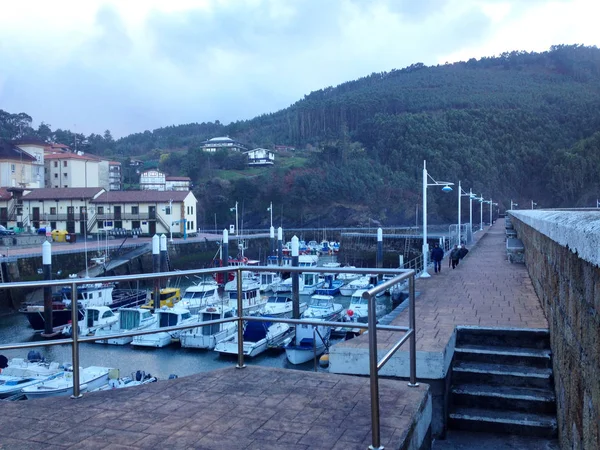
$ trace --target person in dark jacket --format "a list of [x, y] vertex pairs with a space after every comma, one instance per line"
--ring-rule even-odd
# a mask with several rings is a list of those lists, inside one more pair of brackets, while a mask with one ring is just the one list
[[459, 250], [458, 245], [454, 245], [454, 247], [451, 252], [450, 254], [449, 263], [453, 269], [455, 269], [459, 262], [460, 257], [459, 256], [460, 248]]
[[436, 243], [431, 251], [431, 258], [434, 263], [434, 269], [435, 273], [441, 272], [441, 262], [443, 258], [444, 254], [444, 253], [443, 249], [438, 246], [440, 245]]
[[463, 259], [467, 254], [470, 251], [466, 248], [465, 244], [462, 244], [460, 250], [459, 248], [458, 253], [459, 261]]

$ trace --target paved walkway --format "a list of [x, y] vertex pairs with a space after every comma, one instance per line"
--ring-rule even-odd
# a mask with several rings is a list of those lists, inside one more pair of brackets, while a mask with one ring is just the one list
[[[78, 400], [62, 397], [14, 402], [0, 402], [0, 448], [13, 450], [28, 449], [151, 449], [298, 450], [321, 449], [343, 450], [366, 449], [371, 443], [369, 378], [355, 377], [252, 366], [241, 370], [231, 368], [129, 388], [85, 394]], [[431, 415], [431, 404], [427, 385], [409, 389], [406, 382], [380, 379], [381, 444], [388, 448], [397, 448], [414, 430], [412, 424], [421, 416]]]
[[[477, 241], [456, 269], [449, 268], [447, 257], [443, 262], [441, 273], [436, 274], [430, 268], [431, 278], [417, 278], [415, 288], [418, 293], [416, 301], [417, 355], [417, 375], [423, 378], [443, 378], [452, 353], [447, 351], [449, 345], [453, 347], [453, 336], [457, 325], [492, 327], [537, 328], [548, 328], [548, 324], [537, 296], [534, 290], [525, 265], [509, 263], [506, 256], [504, 221], [497, 221], [493, 226], [477, 234]], [[330, 357], [331, 370], [338, 373], [366, 373], [369, 364], [356, 364], [357, 354], [368, 352], [368, 337], [364, 335], [332, 346]], [[379, 331], [377, 336], [380, 353], [391, 347], [402, 335], [396, 332]], [[407, 376], [407, 364], [396, 366], [392, 362], [384, 374]], [[390, 323], [393, 325], [408, 326], [408, 307]], [[398, 357], [406, 359], [409, 348], [405, 344], [398, 353]]]

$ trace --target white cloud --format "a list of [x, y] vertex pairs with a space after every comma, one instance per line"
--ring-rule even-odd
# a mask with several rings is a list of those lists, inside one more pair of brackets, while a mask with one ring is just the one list
[[131, 2], [101, 0], [41, 2], [13, 2], [5, 4], [0, 19], [0, 108], [13, 112], [25, 112], [56, 127], [71, 128], [87, 133], [110, 129], [115, 136], [173, 124], [219, 120], [224, 123], [282, 109], [314, 90], [417, 62], [433, 64], [485, 56], [513, 50], [547, 50], [552, 44], [569, 43], [599, 44], [600, 37], [593, 20], [600, 15], [600, 4], [593, 0], [552, 1], [486, 0], [307, 0], [183, 0]]

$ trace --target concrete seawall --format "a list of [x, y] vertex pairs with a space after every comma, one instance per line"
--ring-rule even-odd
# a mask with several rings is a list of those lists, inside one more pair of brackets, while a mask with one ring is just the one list
[[510, 213], [514, 227], [525, 248], [525, 260], [533, 285], [548, 318], [553, 356], [559, 437], [562, 448], [579, 449], [600, 449], [600, 384], [599, 377], [600, 363], [600, 211], [525, 211], [517, 210]]

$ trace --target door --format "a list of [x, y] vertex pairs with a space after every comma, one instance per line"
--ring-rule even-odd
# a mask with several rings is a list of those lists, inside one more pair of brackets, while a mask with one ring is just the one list
[[121, 206], [114, 206], [114, 219], [117, 220], [121, 220], [122, 218], [121, 210]]
[[40, 208], [38, 207], [33, 207], [32, 210], [32, 224], [36, 229], [40, 227]]

